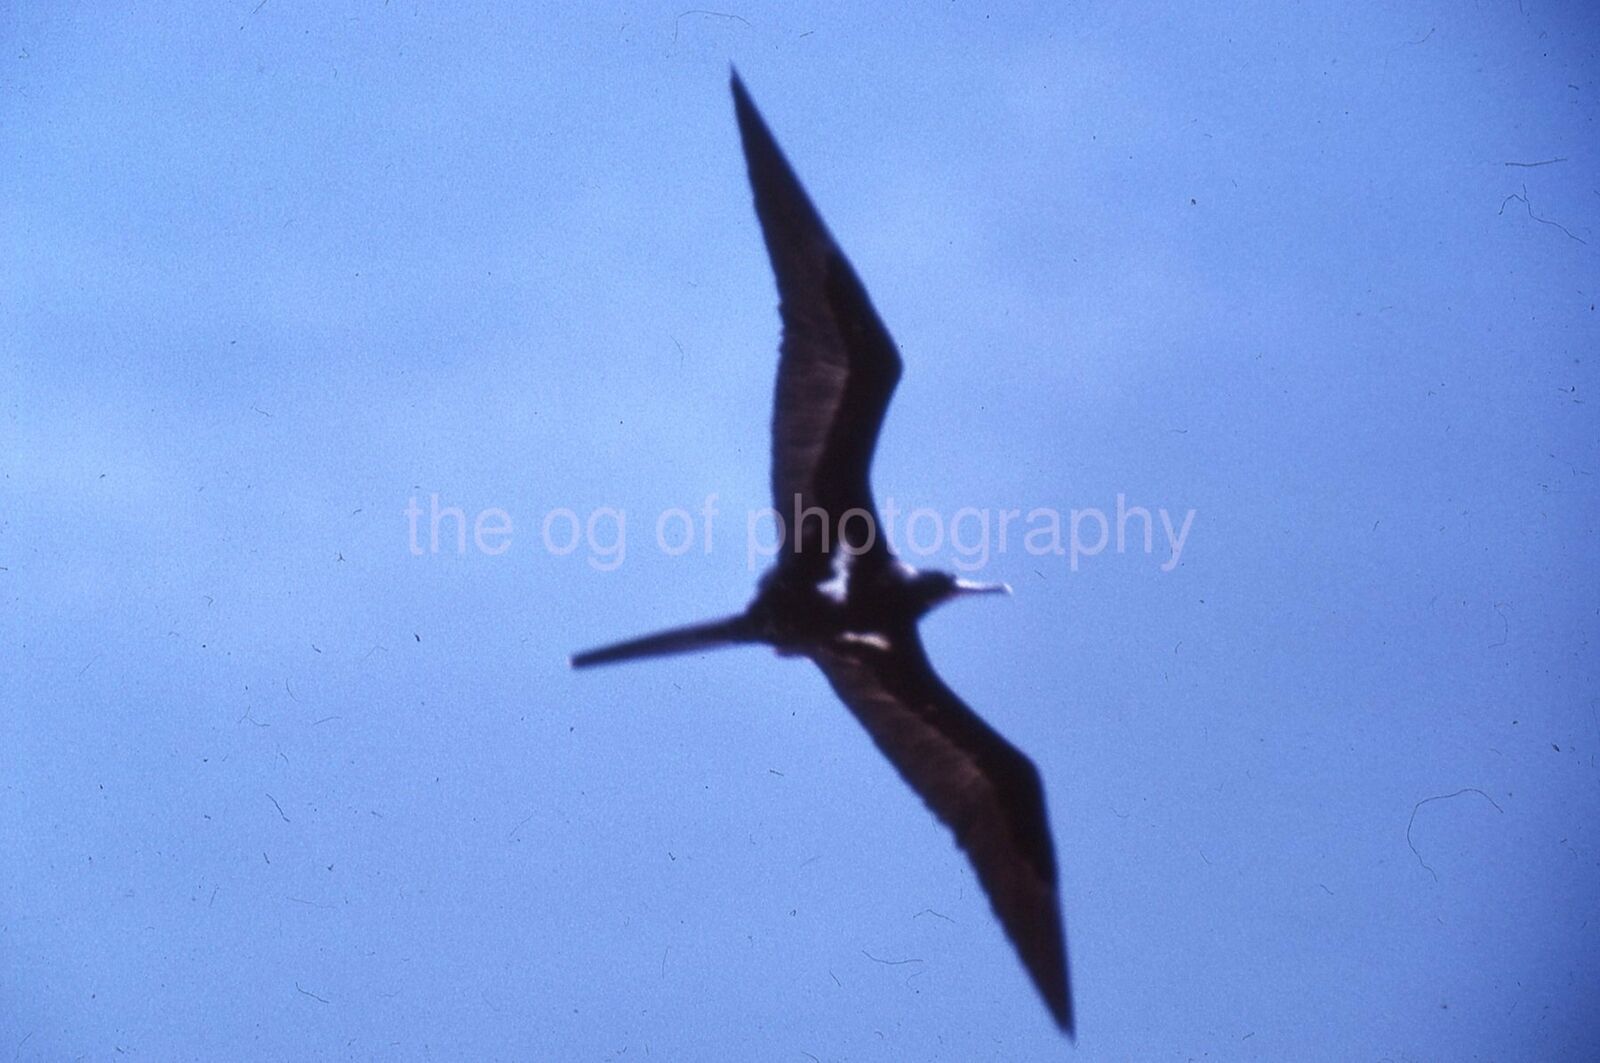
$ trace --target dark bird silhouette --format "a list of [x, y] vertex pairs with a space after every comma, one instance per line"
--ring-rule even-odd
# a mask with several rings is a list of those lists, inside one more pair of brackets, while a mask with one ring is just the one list
[[869, 482], [870, 465], [883, 418], [902, 369], [899, 353], [850, 263], [833, 240], [735, 73], [731, 87], [757, 213], [778, 286], [783, 329], [772, 426], [772, 489], [783, 545], [748, 607], [736, 616], [671, 630], [575, 655], [574, 668], [753, 642], [813, 660], [883, 753], [965, 849], [1001, 923], [1059, 1027], [1072, 1037], [1074, 1019], [1057, 888], [1057, 871], [1040, 778], [1033, 764], [966, 706], [936, 675], [918, 635], [918, 620], [934, 607], [959, 595], [1010, 590], [1004, 586], [971, 583], [941, 572], [918, 572], [895, 558], [881, 534]]

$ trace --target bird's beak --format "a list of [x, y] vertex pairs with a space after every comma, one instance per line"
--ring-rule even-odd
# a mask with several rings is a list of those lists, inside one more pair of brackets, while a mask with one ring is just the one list
[[1003, 583], [984, 583], [957, 578], [954, 582], [955, 593], [960, 595], [979, 594], [1004, 594], [1009, 595], [1013, 592], [1009, 584]]

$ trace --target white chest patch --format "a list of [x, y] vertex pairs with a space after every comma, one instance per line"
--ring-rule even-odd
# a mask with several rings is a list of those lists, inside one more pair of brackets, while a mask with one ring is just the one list
[[818, 591], [839, 604], [845, 603], [848, 597], [850, 572], [854, 556], [844, 551], [838, 551], [831, 556], [831, 565], [832, 577], [815, 585]]

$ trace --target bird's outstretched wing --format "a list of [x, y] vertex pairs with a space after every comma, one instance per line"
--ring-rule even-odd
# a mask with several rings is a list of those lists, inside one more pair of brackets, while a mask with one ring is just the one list
[[[732, 76], [732, 92], [757, 213], [777, 283], [783, 329], [773, 417], [772, 484], [775, 510], [792, 526], [797, 508], [819, 507], [829, 514], [829, 547], [833, 547], [842, 516], [850, 509], [862, 509], [871, 518], [873, 556], [887, 556], [869, 483], [869, 471], [881, 423], [902, 368], [893, 342], [853, 269], [832, 238], [736, 75]], [[802, 521], [800, 548], [786, 543], [784, 562], [826, 571], [820, 521]], [[853, 546], [864, 546], [866, 523], [858, 518], [843, 522]]]
[[968, 855], [1003, 927], [1058, 1025], [1071, 1036], [1075, 1029], [1057, 886], [1057, 872], [1040, 778], [1033, 764], [966, 706], [936, 675], [914, 630], [879, 646], [865, 641], [837, 642], [809, 651], [839, 695], [901, 775], [948, 828]]

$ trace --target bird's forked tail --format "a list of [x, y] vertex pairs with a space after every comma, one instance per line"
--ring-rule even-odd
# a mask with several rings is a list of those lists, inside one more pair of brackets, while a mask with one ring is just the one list
[[582, 668], [648, 657], [663, 656], [760, 641], [748, 616], [741, 614], [719, 620], [684, 626], [576, 654], [569, 659], [572, 668]]

